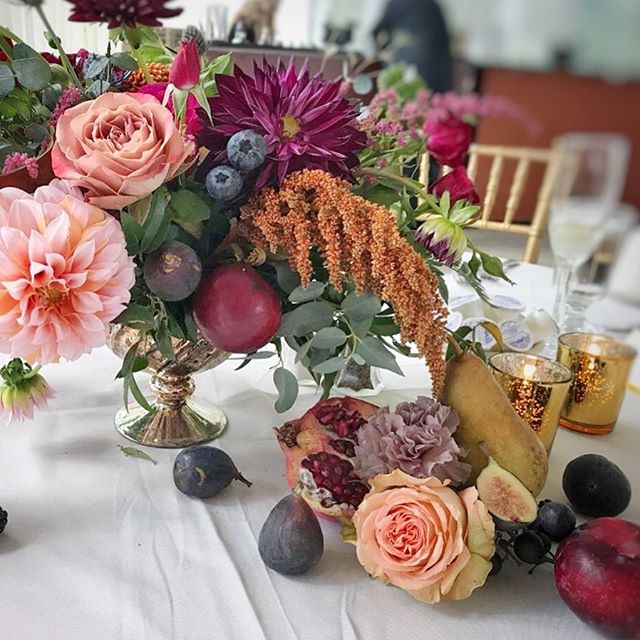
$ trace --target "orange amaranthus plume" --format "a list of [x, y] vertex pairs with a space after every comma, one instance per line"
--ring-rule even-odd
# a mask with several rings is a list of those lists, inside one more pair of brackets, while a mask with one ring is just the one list
[[439, 295], [437, 278], [417, 252], [400, 234], [393, 217], [387, 209], [352, 193], [348, 183], [321, 170], [306, 170], [288, 175], [279, 189], [266, 188], [256, 193], [242, 209], [237, 233], [260, 249], [275, 252], [282, 248], [286, 251], [291, 266], [300, 276], [304, 286], [310, 282], [313, 270], [310, 253], [313, 246], [318, 247], [328, 271], [330, 283], [341, 291], [344, 278], [353, 280], [359, 292], [368, 289], [392, 305], [403, 341], [412, 341], [429, 365], [435, 394], [441, 389], [445, 373], [443, 348], [446, 338], [444, 326], [447, 314], [446, 306]]

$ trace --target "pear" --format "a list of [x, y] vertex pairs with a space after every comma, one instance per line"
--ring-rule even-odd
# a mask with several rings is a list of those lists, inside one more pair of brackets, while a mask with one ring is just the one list
[[517, 477], [534, 496], [538, 496], [544, 486], [548, 472], [548, 460], [544, 445], [532, 429], [514, 410], [509, 400], [485, 363], [471, 352], [460, 352], [448, 362], [445, 384], [439, 400], [455, 410], [461, 421], [454, 435], [456, 442], [468, 452], [464, 460], [473, 467], [468, 483], [473, 484], [481, 471], [488, 464], [488, 454], [502, 467]]

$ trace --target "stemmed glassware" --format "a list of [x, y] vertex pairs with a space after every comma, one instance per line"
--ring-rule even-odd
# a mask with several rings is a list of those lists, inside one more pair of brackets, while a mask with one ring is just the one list
[[629, 146], [626, 138], [613, 134], [586, 134], [574, 133], [560, 137], [557, 142], [561, 155], [559, 175], [551, 201], [549, 236], [556, 267], [555, 281], [557, 287], [553, 315], [562, 333], [566, 326], [568, 306], [567, 301], [573, 276], [578, 268], [587, 262], [605, 237], [605, 221], [613, 212], [620, 199], [628, 162]]

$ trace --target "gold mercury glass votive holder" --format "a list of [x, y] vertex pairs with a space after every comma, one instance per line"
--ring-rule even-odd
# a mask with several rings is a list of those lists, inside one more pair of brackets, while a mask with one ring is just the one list
[[524, 421], [528, 423], [544, 444], [546, 451], [550, 452], [557, 430], [561, 413], [572, 379], [571, 371], [565, 366], [552, 360], [538, 356], [519, 353], [500, 353], [492, 356], [489, 361], [495, 378], [502, 388], [516, 411]]
[[561, 427], [593, 435], [603, 435], [611, 432], [615, 426], [624, 397], [632, 363], [637, 354], [635, 349], [628, 345], [623, 344], [608, 336], [584, 333], [567, 333], [559, 336], [557, 360], [572, 370], [574, 377], [560, 421]]

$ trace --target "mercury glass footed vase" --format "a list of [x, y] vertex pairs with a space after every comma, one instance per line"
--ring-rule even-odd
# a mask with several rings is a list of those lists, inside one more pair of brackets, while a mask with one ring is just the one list
[[115, 324], [110, 329], [109, 346], [116, 355], [123, 357], [132, 346], [138, 342], [137, 354], [147, 358], [149, 364], [147, 370], [152, 373], [151, 386], [154, 395], [147, 399], [154, 410], [148, 411], [140, 406], [131, 397], [127, 407], [122, 407], [115, 416], [115, 425], [118, 432], [126, 438], [142, 445], [165, 448], [180, 448], [210, 441], [219, 436], [227, 425], [227, 418], [219, 407], [191, 399], [196, 385], [191, 374], [212, 369], [228, 358], [229, 354], [214, 347], [203, 338], [196, 342], [172, 339], [176, 359], [172, 362], [163, 356], [151, 336], [141, 334], [137, 329]]

